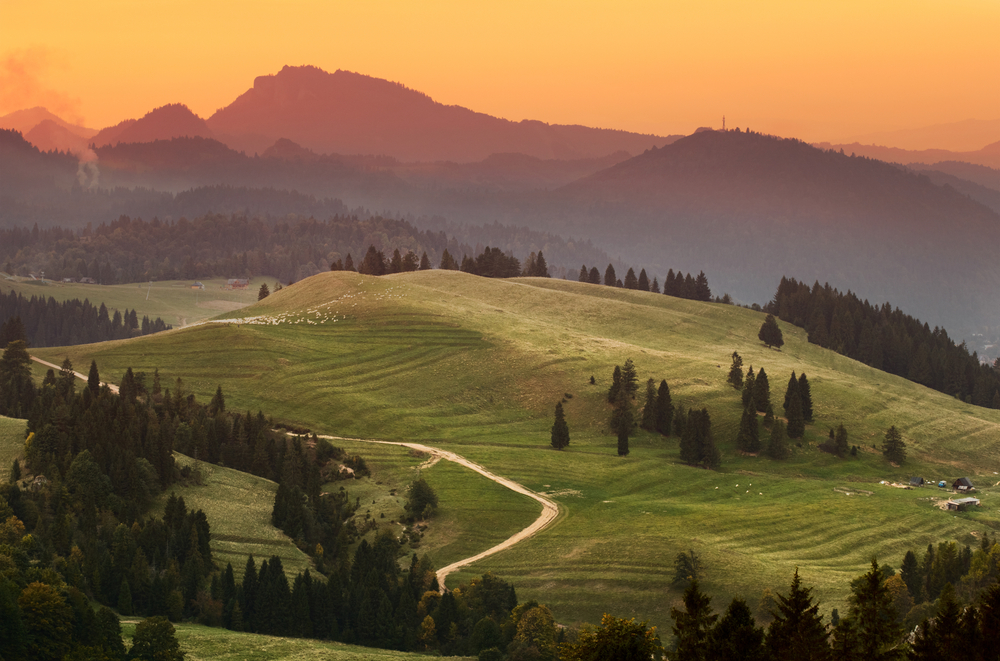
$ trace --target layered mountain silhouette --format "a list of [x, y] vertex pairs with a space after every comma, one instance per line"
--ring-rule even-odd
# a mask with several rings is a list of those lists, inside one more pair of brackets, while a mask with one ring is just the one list
[[655, 149], [569, 185], [558, 191], [564, 209], [575, 209], [573, 216], [549, 217], [547, 230], [559, 232], [570, 226], [614, 250], [629, 246], [637, 257], [661, 271], [668, 267], [711, 273], [717, 291], [728, 291], [747, 301], [769, 299], [779, 273], [853, 290], [873, 302], [888, 301], [931, 323], [967, 331], [972, 325], [993, 319], [1000, 300], [1000, 270], [988, 238], [1000, 227], [1000, 215], [949, 186], [939, 186], [919, 173], [872, 159], [818, 149], [800, 141], [750, 133], [708, 131], [689, 136], [661, 149]]
[[[50, 121], [75, 135], [85, 138], [90, 138], [97, 134], [96, 130], [73, 124], [64, 120], [42, 107], [34, 107], [29, 109], [19, 110], [0, 117], [0, 128], [18, 131], [23, 135], [27, 135], [30, 131], [43, 122]], [[40, 147], [44, 151], [48, 150]]]
[[512, 122], [460, 107], [442, 105], [426, 95], [392, 82], [342, 70], [330, 73], [312, 66], [284, 67], [278, 74], [256, 77], [253, 87], [209, 118], [206, 123], [222, 142], [249, 154], [262, 152], [282, 137], [318, 153], [387, 155], [405, 161], [479, 161], [494, 153], [519, 153], [543, 159], [568, 159], [601, 157], [622, 150], [635, 154], [653, 146], [663, 146], [670, 138], [579, 126], [552, 125], [537, 121]]
[[167, 140], [178, 137], [213, 137], [213, 133], [204, 120], [193, 113], [184, 104], [170, 104], [154, 109], [139, 120], [126, 120], [114, 126], [103, 129], [94, 136], [90, 142], [98, 147], [120, 143], [144, 143], [159, 140]]
[[910, 150], [871, 144], [852, 143], [848, 144], [815, 143], [815, 146], [825, 149], [842, 150], [847, 154], [853, 154], [901, 164], [914, 163], [930, 165], [940, 162], [957, 161], [1000, 169], [1000, 141], [991, 143], [980, 149], [972, 151], [953, 151], [941, 149]]

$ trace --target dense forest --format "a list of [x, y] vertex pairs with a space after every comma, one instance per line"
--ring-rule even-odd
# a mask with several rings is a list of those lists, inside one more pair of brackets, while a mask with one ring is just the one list
[[[410, 221], [374, 216], [364, 218], [336, 215], [323, 222], [313, 219], [265, 220], [243, 216], [205, 215], [190, 221], [183, 218], [175, 222], [147, 221], [127, 217], [78, 232], [61, 228], [19, 228], [0, 230], [0, 266], [5, 272], [25, 275], [42, 271], [51, 279], [90, 277], [102, 284], [162, 280], [271, 275], [284, 282], [294, 282], [345, 262], [349, 254], [358, 264], [370, 245], [383, 252], [426, 254], [433, 265], [439, 264], [445, 250], [454, 255], [483, 253], [483, 246], [461, 243], [442, 232], [418, 230]], [[501, 235], [529, 252], [553, 251], [566, 262], [580, 254], [600, 257], [605, 254], [588, 244], [574, 245], [556, 237], [524, 229], [488, 227], [490, 235]]]
[[861, 300], [853, 292], [842, 293], [828, 285], [822, 286], [817, 282], [811, 287], [792, 278], [783, 277], [773, 300], [765, 309], [783, 320], [805, 329], [811, 342], [876, 368], [908, 379], [978, 406], [1000, 408], [1000, 372], [994, 367], [982, 364], [975, 352], [970, 355], [964, 343], [956, 344], [943, 328], [932, 328], [887, 303], [877, 306]]
[[87, 300], [73, 299], [59, 303], [54, 298], [34, 297], [28, 298], [11, 290], [8, 294], [0, 293], [0, 348], [6, 347], [9, 342], [15, 340], [24, 340], [33, 347], [67, 346], [121, 339], [154, 333], [172, 328], [157, 317], [154, 321], [145, 316], [140, 321], [135, 311], [126, 309], [123, 314], [116, 309], [111, 311], [102, 303], [96, 308]]

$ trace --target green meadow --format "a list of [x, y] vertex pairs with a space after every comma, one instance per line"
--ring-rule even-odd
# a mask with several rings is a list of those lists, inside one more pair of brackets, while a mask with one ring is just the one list
[[[175, 630], [179, 645], [187, 661], [287, 661], [419, 661], [434, 658], [430, 656], [305, 639], [277, 637], [246, 633], [241, 633], [189, 623], [176, 623]], [[122, 627], [127, 647], [130, 647], [137, 621], [122, 621]], [[452, 657], [460, 661], [469, 657]]]
[[274, 285], [274, 278], [264, 276], [252, 278], [250, 288], [242, 291], [224, 289], [226, 279], [212, 279], [200, 281], [206, 286], [204, 290], [190, 288], [195, 280], [186, 280], [117, 285], [102, 285], [31, 280], [30, 278], [0, 279], [0, 293], [15, 291], [29, 298], [33, 296], [51, 297], [60, 302], [73, 299], [88, 300], [96, 306], [103, 303], [110, 309], [135, 309], [140, 320], [144, 316], [154, 319], [159, 316], [166, 323], [176, 327], [189, 325], [224, 312], [234, 310], [256, 301], [259, 285], [266, 282], [271, 289]]
[[5, 480], [15, 460], [23, 455], [26, 426], [24, 420], [0, 416], [0, 479]]
[[277, 484], [269, 480], [231, 469], [195, 461], [187, 456], [175, 453], [175, 459], [179, 467], [190, 466], [201, 474], [201, 484], [174, 485], [159, 498], [158, 515], [162, 515], [162, 509], [171, 493], [183, 497], [188, 510], [204, 510], [211, 528], [211, 549], [216, 562], [222, 569], [231, 562], [237, 580], [241, 580], [248, 556], [252, 554], [258, 569], [263, 560], [279, 555], [290, 582], [300, 572], [308, 568], [315, 571], [308, 556], [296, 547], [290, 538], [270, 524]]
[[[1000, 482], [1000, 411], [979, 409], [811, 345], [801, 330], [782, 323], [785, 341], [781, 351], [768, 349], [756, 339], [764, 315], [738, 307], [687, 301], [655, 294], [547, 279], [488, 280], [457, 272], [427, 271], [377, 278], [350, 273], [324, 273], [291, 286], [218, 322], [130, 341], [35, 352], [56, 364], [68, 355], [76, 366], [96, 360], [103, 375], [158, 368], [167, 386], [178, 378], [204, 401], [221, 385], [230, 408], [255, 410], [332, 435], [425, 443], [451, 450], [557, 500], [563, 511], [555, 524], [535, 538], [449, 577], [449, 586], [489, 569], [514, 582], [520, 597], [550, 604], [560, 622], [598, 621], [603, 612], [639, 617], [665, 627], [681, 592], [670, 585], [676, 553], [692, 549], [704, 559], [706, 587], [720, 610], [736, 594], [755, 606], [763, 588], [785, 591], [796, 567], [821, 600], [823, 610], [844, 609], [849, 580], [866, 569], [873, 555], [897, 568], [906, 550], [949, 539], [972, 544], [978, 531], [1000, 528], [996, 483]], [[641, 381], [667, 379], [676, 406], [708, 408], [723, 461], [719, 472], [680, 465], [676, 438], [637, 432], [627, 458], [617, 458], [605, 395], [614, 366], [632, 357]], [[539, 513], [534, 501], [500, 492], [455, 466], [443, 462], [423, 470], [442, 497], [441, 512], [417, 551], [429, 553], [438, 566], [486, 548]], [[739, 455], [734, 443], [741, 412], [740, 395], [725, 382], [734, 349], [748, 366], [766, 369], [778, 412], [790, 372], [809, 375], [816, 418], [787, 461]], [[904, 490], [879, 483], [907, 480], [913, 474], [936, 480], [969, 475], [980, 490], [983, 507], [959, 514], [941, 511], [933, 502], [948, 495], [935, 488]], [[841, 422], [860, 451], [856, 458], [838, 459], [815, 448]], [[878, 451], [885, 429], [894, 424], [901, 430], [909, 455], [904, 467], [892, 467]], [[563, 399], [572, 442], [562, 453], [548, 447], [554, 406]], [[419, 459], [403, 453], [388, 461], [385, 484], [403, 485]], [[376, 466], [386, 459], [384, 450], [359, 444], [356, 449]], [[399, 503], [382, 502], [388, 520]]]

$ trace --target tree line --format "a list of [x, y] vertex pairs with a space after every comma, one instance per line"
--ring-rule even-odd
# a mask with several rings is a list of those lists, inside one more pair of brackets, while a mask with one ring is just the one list
[[[602, 277], [597, 267], [592, 267], [588, 270], [586, 264], [582, 265], [578, 277], [579, 282], [657, 293], [661, 293], [660, 285], [656, 276], [650, 281], [644, 268], [636, 275], [633, 268], [629, 268], [623, 280], [618, 277], [613, 265], [609, 263]], [[699, 272], [698, 276], [692, 277], [690, 273], [684, 274], [669, 269], [662, 288], [663, 294], [680, 298], [708, 302], [713, 300], [707, 278], [704, 272]], [[727, 293], [721, 298], [715, 298], [716, 302], [732, 303]]]
[[1000, 365], [982, 365], [975, 351], [970, 355], [964, 343], [956, 344], [941, 327], [932, 328], [887, 303], [877, 306], [861, 300], [853, 292], [842, 293], [828, 284], [821, 287], [817, 281], [812, 287], [783, 276], [774, 298], [766, 307], [767, 311], [807, 331], [810, 342], [869, 365], [982, 407], [1000, 408]]
[[109, 310], [103, 302], [97, 308], [86, 299], [82, 302], [78, 299], [57, 302], [53, 297], [35, 296], [28, 298], [19, 293], [12, 291], [6, 294], [0, 291], [0, 349], [15, 340], [24, 340], [32, 347], [67, 346], [122, 339], [155, 333], [173, 328], [158, 317], [152, 321], [145, 314], [140, 321], [135, 310], [126, 309], [123, 313], [115, 309]]

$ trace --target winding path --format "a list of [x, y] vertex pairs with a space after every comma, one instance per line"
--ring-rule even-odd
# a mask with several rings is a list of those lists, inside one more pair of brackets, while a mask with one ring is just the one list
[[[438, 570], [436, 574], [439, 586], [443, 593], [446, 589], [445, 581], [448, 575], [458, 569], [510, 548], [516, 544], [532, 537], [553, 523], [559, 514], [558, 504], [552, 500], [527, 488], [512, 480], [496, 475], [483, 467], [455, 453], [417, 443], [374, 440], [323, 435], [319, 435], [318, 439], [356, 441], [401, 446], [429, 454], [437, 458], [447, 460], [468, 468], [513, 491], [533, 499], [541, 504], [542, 512], [533, 523], [502, 542], [476, 555], [452, 563]], [[31, 355], [31, 360], [60, 371], [61, 367]], [[103, 381], [101, 385], [106, 385], [115, 393], [119, 392], [118, 386]], [[88, 382], [88, 376], [74, 371], [75, 377]]]
[[532, 524], [500, 543], [474, 556], [457, 561], [442, 568], [437, 571], [437, 581], [442, 592], [446, 590], [445, 583], [447, 576], [459, 568], [472, 564], [492, 555], [509, 548], [522, 541], [529, 539], [553, 523], [559, 514], [558, 504], [548, 498], [530, 490], [514, 481], [494, 474], [483, 467], [455, 453], [416, 443], [384, 441], [321, 435], [317, 437], [329, 440], [346, 440], [402, 446], [430, 454], [466, 467], [515, 492], [532, 498], [542, 505], [542, 513]]
[[[30, 359], [43, 365], [54, 369], [58, 372], [61, 371], [62, 367], [53, 363], [48, 362], [34, 356], [30, 356]], [[119, 393], [119, 387], [110, 383], [102, 381], [100, 385], [106, 385], [114, 393]], [[85, 382], [89, 381], [88, 375], [74, 371], [74, 375]]]

